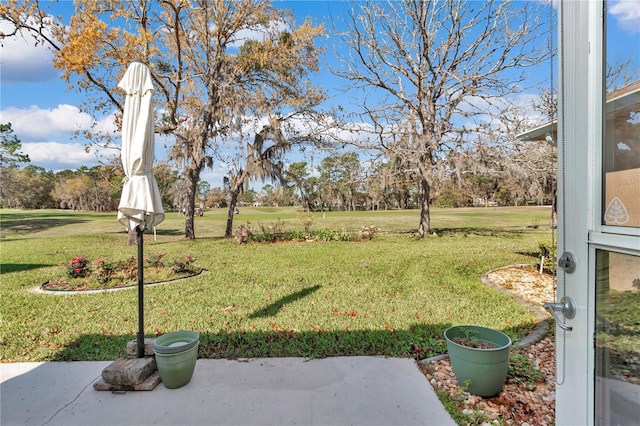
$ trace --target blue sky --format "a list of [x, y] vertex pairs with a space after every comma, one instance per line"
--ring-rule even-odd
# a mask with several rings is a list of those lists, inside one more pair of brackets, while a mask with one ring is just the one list
[[[90, 166], [99, 164], [96, 154], [84, 152], [84, 141], [73, 139], [73, 131], [91, 125], [92, 118], [79, 112], [78, 106], [82, 101], [82, 95], [67, 90], [67, 84], [59, 76], [60, 72], [52, 67], [52, 54], [41, 47], [35, 47], [21, 40], [10, 41], [4, 40], [0, 50], [0, 123], [11, 122], [15, 133], [22, 142], [24, 152], [29, 154], [32, 164], [51, 170], [75, 169], [83, 165]], [[611, 53], [629, 56], [636, 49], [634, 66], [640, 68], [640, 0], [621, 0], [610, 3], [609, 10], [614, 26], [610, 27], [611, 45], [617, 52]], [[315, 24], [323, 23], [329, 35], [326, 61], [331, 61], [331, 46], [335, 38], [331, 37], [331, 19], [339, 18], [344, 12], [345, 3], [338, 0], [330, 1], [309, 0], [305, 1], [275, 1], [275, 6], [290, 8], [299, 23], [308, 17]], [[338, 95], [339, 86], [344, 85], [326, 69], [315, 76], [316, 82], [332, 95], [330, 102], [345, 102], [345, 98]], [[220, 186], [224, 170], [215, 168], [211, 171], [207, 169], [202, 176], [213, 186]], [[73, 2], [61, 1], [51, 11], [66, 18], [73, 14]], [[102, 129], [113, 129], [112, 117], [107, 117], [98, 124]], [[540, 68], [540, 78], [548, 78], [550, 68], [547, 64]], [[164, 142], [157, 140], [157, 156], [160, 160], [164, 154], [160, 145]], [[523, 96], [536, 94], [532, 92]]]

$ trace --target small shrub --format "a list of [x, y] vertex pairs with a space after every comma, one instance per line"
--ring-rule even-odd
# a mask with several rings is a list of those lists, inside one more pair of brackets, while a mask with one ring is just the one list
[[311, 235], [311, 227], [316, 223], [316, 219], [314, 215], [310, 212], [305, 212], [307, 213], [302, 213], [297, 215], [298, 222], [304, 227], [307, 237]]
[[102, 284], [109, 282], [112, 278], [116, 270], [116, 266], [112, 263], [102, 258], [100, 258], [95, 261], [96, 262], [95, 273], [97, 277], [98, 282]]
[[363, 226], [359, 232], [360, 239], [365, 240], [371, 241], [380, 231], [380, 229], [375, 226]]
[[250, 233], [248, 229], [248, 228], [243, 225], [241, 225], [234, 233], [234, 234], [236, 238], [240, 245], [241, 244], [246, 243], [249, 237]]
[[434, 203], [434, 207], [441, 208], [453, 208], [458, 206], [458, 204], [456, 200], [451, 198], [443, 197], [439, 197]]
[[477, 335], [480, 333], [477, 330], [464, 328], [463, 330], [464, 336], [454, 338], [453, 341], [458, 344], [467, 347], [471, 348], [486, 349], [492, 349], [497, 348], [497, 345], [494, 343], [478, 339]]
[[116, 268], [126, 281], [126, 279], [133, 279], [137, 277], [138, 268], [137, 267], [137, 259], [132, 256], [130, 258], [118, 262]]
[[88, 260], [85, 257], [80, 256], [70, 259], [66, 265], [66, 269], [68, 277], [73, 278], [81, 278], [85, 277], [90, 274], [90, 269]]
[[541, 259], [544, 252], [545, 256], [543, 267], [546, 271], [555, 272], [556, 270], [557, 245], [547, 241], [539, 242], [539, 248], [540, 250], [539, 255]]
[[267, 242], [273, 242], [284, 235], [284, 222], [277, 220], [279, 221], [270, 225], [265, 225], [261, 223], [258, 224], [262, 232], [262, 234], [255, 237], [256, 241]]
[[166, 254], [164, 251], [160, 253], [153, 254], [149, 257], [144, 259], [144, 263], [151, 267], [159, 267], [164, 266], [164, 262], [163, 259]]
[[259, 243], [269, 243], [273, 241], [270, 235], [258, 234], [254, 234], [256, 235], [253, 235], [250, 241], [256, 242]]
[[345, 230], [342, 231], [342, 232], [334, 234], [334, 238], [338, 241], [346, 242], [355, 240], [355, 236]]
[[543, 375], [531, 362], [524, 354], [512, 353], [510, 357], [508, 376], [512, 382], [517, 384], [526, 383], [535, 384], [540, 382], [544, 379]]
[[297, 230], [293, 230], [289, 231], [285, 231], [284, 238], [287, 240], [301, 240], [305, 239], [309, 236], [308, 235], [305, 231]]
[[316, 230], [313, 234], [314, 238], [323, 241], [330, 241], [334, 240], [334, 238], [335, 232], [329, 229], [324, 228], [326, 229], [322, 229]]
[[173, 274], [177, 274], [186, 272], [188, 273], [195, 272], [194, 269], [193, 262], [196, 260], [190, 255], [186, 255], [182, 258], [176, 259], [173, 264], [170, 268]]

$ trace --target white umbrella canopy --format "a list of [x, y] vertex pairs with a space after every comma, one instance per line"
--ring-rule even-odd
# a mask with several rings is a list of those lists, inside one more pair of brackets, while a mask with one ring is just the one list
[[164, 220], [164, 214], [161, 198], [152, 169], [154, 158], [154, 124], [151, 98], [154, 90], [149, 69], [144, 63], [132, 62], [117, 86], [126, 92], [126, 96], [122, 126], [122, 149], [121, 156], [125, 177], [121, 198], [118, 210], [117, 220], [124, 225], [129, 234], [129, 245], [136, 241], [138, 246], [138, 310], [139, 328], [137, 336], [137, 355], [140, 359], [145, 356], [144, 343], [144, 302], [143, 233], [145, 229], [151, 229]]
[[154, 89], [149, 69], [145, 64], [138, 62], [132, 62], [117, 86], [126, 92], [126, 97], [122, 125], [122, 145], [121, 158], [125, 174], [125, 178], [118, 210], [117, 220], [122, 223], [130, 234], [138, 228], [142, 231], [153, 228], [164, 220], [164, 212], [158, 186], [152, 171], [155, 153], [153, 109], [151, 100]]

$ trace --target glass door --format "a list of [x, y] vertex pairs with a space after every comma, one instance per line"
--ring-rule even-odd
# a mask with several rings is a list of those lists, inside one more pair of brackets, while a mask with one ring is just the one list
[[[604, 15], [604, 100], [602, 156], [602, 211], [600, 232], [593, 235], [592, 253], [595, 260], [595, 314], [594, 335], [595, 357], [595, 424], [608, 425], [623, 425], [640, 424], [640, 253], [640, 132], [640, 71], [637, 67], [640, 55], [640, 29], [630, 27], [620, 20], [618, 15], [626, 3], [608, 2]], [[630, 6], [640, 9], [640, 2], [626, 2]], [[609, 245], [597, 242], [609, 238]]]
[[559, 86], [558, 243], [559, 262], [557, 300], [548, 306], [556, 315], [557, 379], [556, 424], [574, 424], [631, 425], [640, 423], [640, 38], [639, 24], [632, 19], [639, 3], [632, 1], [565, 1], [559, 3], [559, 38], [560, 82]]
[[640, 286], [640, 257], [613, 251], [597, 249], [595, 253], [596, 264], [595, 331], [595, 424], [604, 425], [631, 425], [640, 423], [640, 294], [638, 290]]

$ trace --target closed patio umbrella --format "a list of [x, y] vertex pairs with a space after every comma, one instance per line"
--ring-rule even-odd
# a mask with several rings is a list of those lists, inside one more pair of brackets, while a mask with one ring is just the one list
[[139, 62], [132, 62], [117, 86], [126, 92], [126, 96], [122, 124], [122, 145], [121, 158], [125, 174], [123, 189], [118, 209], [117, 220], [125, 226], [131, 244], [134, 236], [138, 246], [138, 287], [139, 327], [137, 339], [137, 357], [144, 357], [144, 310], [143, 287], [144, 278], [143, 271], [143, 233], [145, 229], [151, 229], [164, 220], [164, 213], [160, 193], [152, 169], [154, 158], [154, 126], [152, 102], [152, 94], [154, 90], [149, 69], [146, 65]]

